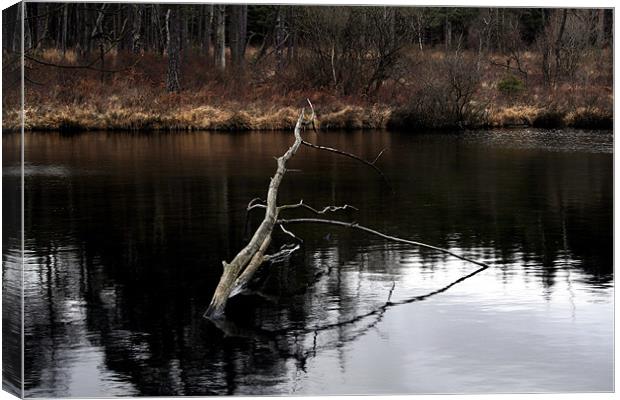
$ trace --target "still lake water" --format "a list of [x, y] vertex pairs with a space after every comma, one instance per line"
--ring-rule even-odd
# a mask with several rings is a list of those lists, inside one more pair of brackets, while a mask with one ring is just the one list
[[[372, 170], [352, 160], [303, 147], [293, 160], [281, 187], [280, 204], [303, 201], [314, 206], [352, 204], [360, 211], [329, 217], [354, 221], [386, 233], [447, 248], [493, 265], [472, 275], [479, 267], [442, 254], [387, 241], [358, 232], [330, 226], [290, 226], [304, 241], [303, 249], [287, 263], [272, 265], [256, 284], [257, 295], [231, 300], [226, 334], [202, 316], [221, 273], [221, 260], [231, 260], [247, 238], [245, 206], [251, 198], [264, 197], [278, 156], [291, 144], [292, 134], [284, 132], [139, 134], [91, 133], [64, 135], [56, 133], [26, 134], [25, 261], [25, 388], [27, 397], [62, 396], [269, 394], [454, 393], [580, 391], [613, 391], [613, 135], [605, 132], [515, 130], [476, 133], [413, 135], [404, 133], [370, 132], [306, 134], [312, 142], [341, 148], [371, 160], [383, 148], [388, 149], [378, 163], [390, 180], [393, 193]], [[5, 190], [3, 273], [10, 278], [18, 275], [19, 245], [7, 230], [16, 206]], [[3, 135], [5, 186], [19, 181], [19, 168], [10, 163], [20, 136]], [[10, 312], [19, 313], [18, 306], [5, 302], [5, 329], [20, 330], [10, 325]], [[255, 229], [262, 216], [259, 210], [250, 220], [248, 230]], [[387, 300], [404, 303], [376, 313]], [[278, 246], [289, 239], [280, 232], [273, 239]]]

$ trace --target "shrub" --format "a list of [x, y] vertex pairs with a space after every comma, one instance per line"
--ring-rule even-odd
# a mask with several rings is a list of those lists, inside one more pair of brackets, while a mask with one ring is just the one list
[[427, 74], [427, 79], [422, 88], [415, 93], [411, 98], [408, 105], [394, 112], [388, 124], [390, 128], [429, 129], [460, 129], [479, 126], [484, 124], [485, 107], [481, 104], [474, 101], [474, 97], [480, 86], [481, 77], [473, 62], [457, 54], [432, 63]]
[[513, 75], [508, 75], [498, 82], [497, 87], [499, 91], [503, 94], [507, 96], [514, 96], [519, 94], [525, 90], [525, 86], [523, 82], [518, 78]]
[[572, 113], [567, 117], [569, 126], [582, 129], [613, 129], [613, 116], [612, 112], [598, 109], [582, 108]]
[[534, 118], [532, 122], [532, 127], [543, 128], [559, 128], [565, 126], [565, 112], [561, 111], [554, 108], [549, 109], [541, 110]]

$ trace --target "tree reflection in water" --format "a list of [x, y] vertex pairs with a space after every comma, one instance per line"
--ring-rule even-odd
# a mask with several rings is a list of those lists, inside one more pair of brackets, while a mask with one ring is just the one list
[[[325, 144], [368, 156], [386, 146], [381, 165], [394, 187], [395, 196], [383, 195], [377, 182], [355, 165], [311, 152], [301, 152], [296, 166], [304, 171], [282, 185], [282, 201], [294, 202], [302, 196], [310, 205], [351, 204], [360, 209], [355, 220], [392, 234], [451, 249], [494, 265], [492, 270], [482, 271], [433, 253], [387, 243], [353, 232], [299, 226], [295, 233], [304, 239], [304, 250], [287, 263], [275, 265], [264, 279], [259, 295], [231, 302], [231, 323], [222, 330], [200, 317], [220, 276], [221, 261], [235, 254], [243, 240], [247, 200], [264, 194], [265, 179], [273, 169], [272, 155], [287, 147], [291, 137], [280, 133], [239, 134], [112, 135], [95, 133], [66, 136], [52, 134], [28, 136], [26, 193], [26, 389], [29, 396], [144, 394], [148, 395], [252, 393], [290, 393], [312, 360], [335, 350], [344, 365], [345, 349], [367, 334], [383, 327], [393, 305], [447, 297], [459, 288], [483, 277], [495, 287], [518, 284], [531, 307], [543, 307], [568, 279], [571, 291], [565, 301], [579, 302], [586, 292], [597, 293], [613, 287], [612, 236], [612, 157], [599, 142], [603, 136], [570, 136], [570, 145], [583, 140], [583, 149], [563, 152], [539, 146], [499, 147], [483, 138], [442, 135], [411, 135], [368, 132], [324, 135]], [[12, 260], [5, 249], [3, 273], [10, 269]], [[4, 151], [16, 144], [4, 136]], [[561, 148], [564, 139], [560, 136], [554, 146]], [[542, 289], [532, 296], [531, 286]], [[242, 154], [233, 161], [230, 154]]]

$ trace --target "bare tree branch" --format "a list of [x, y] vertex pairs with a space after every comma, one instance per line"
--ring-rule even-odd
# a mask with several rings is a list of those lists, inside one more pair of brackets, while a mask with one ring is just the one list
[[301, 133], [305, 126], [312, 125], [314, 128], [315, 113], [313, 105], [308, 98], [308, 103], [312, 112], [310, 118], [306, 119], [305, 110], [302, 109], [294, 130], [295, 141], [282, 156], [276, 158], [277, 166], [276, 172], [271, 179], [267, 195], [266, 203], [258, 198], [252, 199], [247, 206], [246, 229], [249, 218], [249, 211], [256, 208], [265, 208], [265, 215], [263, 220], [248, 243], [234, 258], [230, 263], [223, 262], [224, 270], [209, 306], [204, 315], [206, 318], [217, 319], [222, 317], [228, 299], [238, 293], [244, 291], [257, 269], [266, 261], [282, 259], [288, 257], [299, 248], [299, 244], [293, 246], [287, 245], [281, 247], [280, 251], [272, 255], [267, 255], [266, 252], [271, 243], [274, 226], [278, 224], [284, 233], [301, 243], [301, 239], [285, 228], [283, 225], [297, 223], [318, 223], [336, 225], [358, 229], [381, 237], [390, 240], [428, 248], [440, 251], [466, 261], [488, 268], [487, 264], [460, 255], [448, 250], [422, 243], [390, 236], [358, 224], [332, 220], [313, 218], [279, 219], [279, 213], [285, 210], [300, 208], [321, 215], [326, 213], [358, 208], [349, 205], [339, 206], [327, 206], [320, 210], [307, 205], [301, 200], [296, 204], [277, 206], [278, 189], [287, 170], [286, 164], [296, 153], [302, 144], [317, 149], [335, 153], [355, 159], [373, 168], [387, 181], [384, 174], [375, 164], [386, 149], [382, 150], [372, 162], [367, 161], [355, 155], [333, 148], [315, 145], [302, 139]]
[[295, 234], [285, 228], [284, 227], [282, 224], [279, 224], [279, 226], [283, 232], [294, 239], [300, 243], [303, 243], [303, 240], [295, 235]]
[[318, 215], [324, 214], [328, 212], [336, 212], [342, 210], [346, 210], [351, 209], [359, 212], [359, 209], [353, 206], [346, 204], [342, 206], [325, 206], [322, 210], [318, 210], [304, 203], [303, 204], [303, 198], [300, 202], [296, 204], [284, 205], [278, 207], [278, 211], [280, 211], [299, 208], [303, 208], [308, 210]]
[[354, 154], [339, 150], [334, 148], [323, 146], [317, 145], [303, 140], [302, 143], [303, 145], [319, 150], [331, 152], [351, 158], [361, 162], [369, 166], [375, 170], [383, 179], [388, 186], [390, 186], [386, 176], [384, 175], [383, 171], [376, 166], [375, 163], [379, 158], [385, 149], [380, 152], [373, 162], [370, 162]]
[[278, 216], [277, 201], [278, 189], [286, 171], [286, 162], [295, 155], [302, 143], [301, 132], [305, 119], [305, 110], [302, 109], [294, 130], [294, 142], [283, 155], [277, 158], [277, 170], [271, 179], [267, 195], [265, 217], [247, 245], [238, 253], [230, 263], [223, 262], [224, 270], [210, 304], [204, 316], [208, 318], [220, 318], [224, 313], [225, 305], [232, 291], [239, 287], [244, 287], [264, 260], [265, 253], [271, 241], [271, 235]]
[[385, 148], [381, 150], [381, 151], [372, 162], [373, 165], [376, 164], [376, 163], [378, 160], [386, 150]]
[[374, 235], [391, 241], [398, 242], [431, 249], [445, 253], [462, 260], [476, 264], [486, 268], [491, 267], [487, 264], [458, 254], [446, 249], [415, 241], [408, 240], [385, 234], [380, 232], [360, 225], [356, 223], [350, 223], [341, 221], [312, 218], [298, 218], [296, 219], [283, 219], [276, 221], [279, 223], [284, 225], [288, 224], [303, 223], [310, 223], [334, 225], [361, 230]]

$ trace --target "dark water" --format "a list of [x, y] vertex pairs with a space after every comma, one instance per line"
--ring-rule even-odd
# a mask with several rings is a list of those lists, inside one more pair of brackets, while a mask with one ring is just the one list
[[[276, 156], [286, 149], [293, 138], [289, 133], [86, 134], [30, 134], [26, 135], [25, 261], [25, 389], [28, 396], [82, 396], [155, 395], [378, 393], [445, 393], [591, 391], [613, 391], [613, 173], [612, 134], [603, 132], [502, 131], [456, 135], [415, 135], [380, 132], [310, 134], [310, 140], [344, 149], [371, 159], [384, 147], [387, 151], [378, 163], [391, 181], [393, 194], [373, 171], [350, 160], [304, 148], [295, 157], [281, 188], [280, 204], [303, 201], [316, 207], [349, 203], [360, 211], [336, 216], [398, 236], [421, 241], [486, 261], [493, 267], [472, 275], [479, 267], [454, 258], [336, 227], [290, 226], [305, 241], [302, 250], [288, 262], [271, 266], [255, 285], [256, 295], [239, 297], [229, 305], [230, 322], [222, 330], [201, 317], [220, 276], [222, 260], [230, 260], [244, 243], [245, 206], [253, 197], [264, 197]], [[5, 245], [3, 273], [12, 268], [17, 248]], [[3, 171], [5, 181], [18, 180], [20, 169], [8, 166]], [[15, 147], [17, 136], [3, 137], [5, 154]], [[273, 239], [277, 246], [289, 240], [280, 232]], [[387, 300], [405, 303], [380, 311]], [[261, 218], [259, 210], [248, 226], [253, 230]]]

